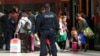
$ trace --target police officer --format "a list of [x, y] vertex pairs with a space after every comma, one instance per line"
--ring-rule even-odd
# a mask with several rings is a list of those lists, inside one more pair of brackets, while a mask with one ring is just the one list
[[55, 43], [56, 39], [56, 33], [55, 35], [56, 31], [60, 30], [59, 29], [59, 24], [56, 16], [55, 13], [51, 12], [50, 9], [50, 5], [48, 4], [45, 5], [46, 12], [40, 15], [42, 16], [36, 20], [36, 31], [35, 32], [41, 31], [40, 36], [41, 34], [40, 40], [41, 40], [40, 44], [41, 42], [40, 46], [41, 50], [40, 48], [40, 56], [46, 56], [47, 52], [46, 47], [46, 39], [48, 38], [50, 40], [51, 44], [50, 43], [51, 48], [52, 56], [57, 56], [57, 51]]
[[13, 38], [13, 33], [15, 29], [16, 22], [14, 18], [13, 17], [13, 11], [9, 11], [6, 15], [2, 16], [1, 20], [2, 19], [3, 28], [4, 36], [4, 41], [3, 39], [5, 46], [6, 44], [6, 50], [9, 50], [10, 48], [10, 39]]
[[[19, 32], [19, 37], [22, 41], [22, 49], [21, 47], [22, 51], [24, 51], [26, 54], [29, 50], [30, 51], [29, 49], [30, 45], [29, 43], [30, 43], [29, 39], [31, 38], [29, 38], [30, 36], [32, 24], [30, 20], [28, 19], [28, 15], [26, 11], [24, 9], [22, 12], [22, 15], [18, 23], [18, 25], [16, 29], [15, 34], [18, 34]], [[27, 31], [27, 29], [28, 29], [28, 30]], [[23, 47], [24, 47], [24, 48], [23, 49]]]

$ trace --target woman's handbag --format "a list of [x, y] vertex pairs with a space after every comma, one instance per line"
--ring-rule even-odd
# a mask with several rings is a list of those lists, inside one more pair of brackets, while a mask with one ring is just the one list
[[85, 36], [90, 37], [95, 35], [91, 28], [89, 26], [85, 28], [83, 32]]
[[64, 31], [62, 36], [59, 32], [59, 34], [57, 40], [58, 42], [65, 41], [66, 41], [67, 37], [67, 33], [65, 32]]

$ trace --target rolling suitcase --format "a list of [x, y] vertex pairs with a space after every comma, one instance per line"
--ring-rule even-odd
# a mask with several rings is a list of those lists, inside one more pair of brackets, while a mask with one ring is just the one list
[[75, 42], [72, 42], [72, 50], [73, 52], [77, 52], [77, 44], [79, 43]]
[[14, 34], [14, 38], [10, 40], [10, 52], [15, 52], [13, 53], [21, 52], [21, 41], [18, 37], [18, 34], [16, 39], [15, 35]]

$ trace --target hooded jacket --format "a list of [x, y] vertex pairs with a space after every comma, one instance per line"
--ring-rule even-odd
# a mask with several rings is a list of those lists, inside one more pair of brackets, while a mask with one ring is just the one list
[[21, 33], [25, 33], [27, 31], [23, 29], [23, 25], [24, 26], [26, 22], [29, 22], [29, 25], [27, 27], [31, 28], [32, 27], [32, 23], [31, 22], [28, 18], [29, 17], [21, 17], [21, 18], [18, 23], [18, 25], [16, 30], [17, 34], [18, 32]]

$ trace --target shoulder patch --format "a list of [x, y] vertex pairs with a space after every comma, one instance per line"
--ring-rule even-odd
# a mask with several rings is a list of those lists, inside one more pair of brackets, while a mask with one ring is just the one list
[[53, 15], [44, 15], [44, 18], [53, 18], [55, 16]]

